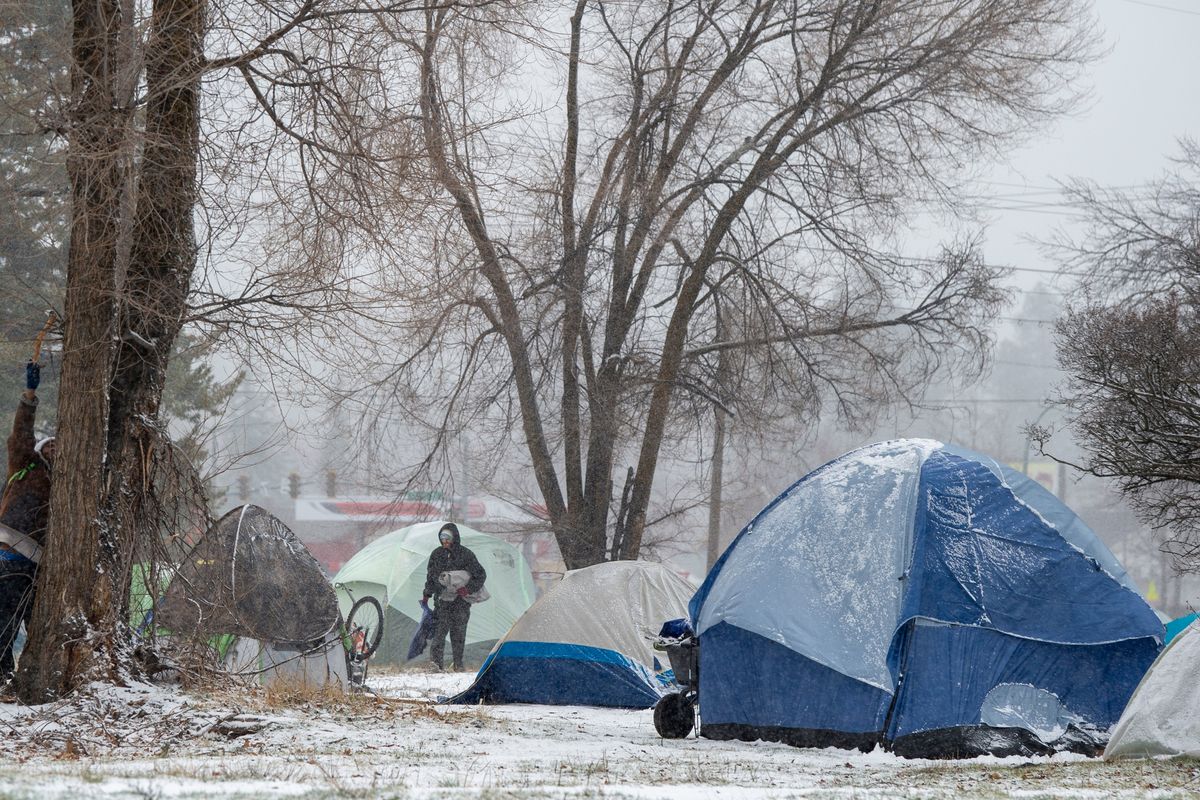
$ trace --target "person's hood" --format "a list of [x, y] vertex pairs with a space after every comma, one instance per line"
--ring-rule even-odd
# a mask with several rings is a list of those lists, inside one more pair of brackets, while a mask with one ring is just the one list
[[44, 446], [56, 438], [53, 436], [48, 436], [39, 440], [35, 443], [34, 450], [39, 459], [48, 464], [45, 458], [42, 454], [42, 450]]
[[440, 533], [447, 530], [451, 533], [452, 548], [461, 545], [461, 538], [459, 530], [455, 523], [445, 523], [439, 530], [439, 544], [440, 542]]

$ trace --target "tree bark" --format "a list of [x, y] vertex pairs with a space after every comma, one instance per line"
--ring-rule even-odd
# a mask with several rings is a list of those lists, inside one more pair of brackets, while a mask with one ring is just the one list
[[[122, 531], [131, 536], [134, 545], [155, 533], [159, 522], [155, 510], [144, 506], [154, 495], [156, 455], [168, 441], [159, 424], [159, 410], [171, 348], [181, 328], [197, 253], [193, 217], [197, 196], [200, 83], [206, 0], [155, 0], [146, 57], [147, 99], [145, 145], [142, 156], [131, 253], [118, 319], [120, 335], [110, 391], [108, 463], [123, 465], [110, 484], [107, 504]], [[132, 557], [138, 548], [130, 547], [126, 554]]]
[[[108, 386], [113, 356], [113, 333], [122, 200], [127, 180], [123, 160], [128, 121], [123, 100], [118, 94], [123, 57], [121, 45], [123, 18], [120, 0], [74, 0], [72, 24], [72, 67], [68, 167], [73, 205], [66, 291], [62, 380], [59, 402], [58, 474], [52, 484], [50, 529], [42, 562], [28, 640], [17, 676], [18, 696], [26, 703], [44, 702], [78, 680], [106, 645], [94, 627], [108, 615], [113, 589], [107, 565], [111, 542], [102, 504], [107, 474], [103, 468], [108, 434]], [[70, 464], [69, 481], [59, 478]]]
[[73, 84], [76, 114], [70, 157], [74, 212], [68, 275], [62, 390], [60, 396], [60, 465], [71, 465], [54, 481], [50, 532], [43, 577], [32, 620], [29, 657], [22, 660], [18, 686], [22, 699], [31, 703], [66, 694], [91, 677], [121, 683], [129, 671], [127, 610], [132, 564], [161, 525], [160, 508], [154, 504], [159, 458], [168, 445], [158, 414], [169, 354], [180, 328], [197, 252], [192, 217], [195, 205], [199, 99], [205, 0], [155, 0], [146, 53], [146, 132], [127, 264], [120, 258], [121, 202], [128, 179], [121, 160], [128, 131], [127, 103], [116, 96], [120, 82], [121, 7], [117, 0], [75, 3], [74, 55], [77, 77]]

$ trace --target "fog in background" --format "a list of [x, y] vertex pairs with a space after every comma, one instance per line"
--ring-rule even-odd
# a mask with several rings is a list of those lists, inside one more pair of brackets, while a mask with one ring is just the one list
[[[920, 408], [880, 408], [871, 423], [850, 429], [830, 406], [817, 418], [784, 419], [758, 430], [742, 430], [734, 419], [726, 454], [721, 536], [726, 545], [756, 512], [803, 474], [843, 452], [869, 442], [898, 437], [928, 437], [961, 444], [1028, 472], [1066, 500], [1116, 553], [1154, 606], [1174, 615], [1200, 604], [1200, 582], [1178, 579], [1154, 545], [1152, 533], [1134, 518], [1109, 485], [1057, 464], [1030, 445], [1023, 428], [1035, 422], [1056, 428], [1051, 454], [1069, 462], [1080, 457], [1052, 401], [1062, 377], [1055, 363], [1053, 322], [1079, 292], [1074, 275], [1060, 274], [1047, 243], [1058, 232], [1071, 233], [1076, 217], [1059, 190], [1059, 182], [1082, 177], [1102, 186], [1136, 188], [1167, 171], [1179, 136], [1200, 136], [1200, 107], [1196, 103], [1194, 80], [1200, 72], [1200, 12], [1175, 1], [1098, 0], [1095, 9], [1111, 50], [1091, 71], [1092, 101], [1079, 115], [1059, 121], [1000, 166], [976, 165], [985, 259], [1011, 268], [1012, 303], [995, 324], [992, 366], [986, 377], [964, 387], [951, 374], [930, 388]], [[275, 383], [266, 364], [221, 363], [226, 373], [244, 370], [246, 377], [207, 444], [218, 511], [250, 500], [293, 522], [303, 539], [326, 536], [322, 523], [295, 519], [296, 500], [327, 497], [390, 500], [439, 494], [455, 513], [465, 513], [462, 504], [469, 497], [501, 498], [520, 504], [541, 502], [519, 448], [503, 448], [469, 430], [459, 432], [429, 481], [409, 485], [406, 477], [425, 457], [427, 432], [413, 428], [375, 429], [376, 421], [349, 408], [329, 409], [325, 398], [305, 395], [303, 388]], [[704, 573], [710, 441], [701, 419], [694, 438], [665, 451], [655, 490], [679, 512], [651, 528], [648, 557], [668, 560], [693, 577]], [[935, 219], [927, 231], [913, 231], [914, 242], [939, 234]]]

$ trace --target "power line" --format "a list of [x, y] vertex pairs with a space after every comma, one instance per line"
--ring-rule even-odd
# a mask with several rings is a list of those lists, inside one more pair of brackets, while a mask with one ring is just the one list
[[1052, 297], [1062, 298], [1066, 296], [1064, 293], [1055, 291], [1025, 289], [1018, 287], [1011, 287], [1011, 291], [1017, 294], [1026, 295], [1038, 295]]
[[1010, 398], [1006, 399], [988, 398], [947, 398], [945, 399], [931, 400], [931, 402], [938, 402], [945, 403], [947, 408], [957, 404], [1036, 404], [1043, 405], [1048, 404], [1047, 398]]
[[[1091, 273], [1080, 271], [1073, 271], [1041, 267], [1021, 267], [985, 262], [981, 262], [980, 266], [997, 270], [1078, 277], [1090, 277]], [[904, 264], [912, 266], [936, 266], [940, 263], [938, 259], [930, 257], [897, 255], [894, 259], [895, 263]], [[816, 253], [820, 254], [843, 255], [843, 253], [835, 248], [824, 246], [816, 246], [806, 249], [811, 254]]]
[[1200, 16], [1200, 12], [1186, 9], [1149, 2], [1142, 0], [1123, 0], [1131, 4], [1169, 11], [1177, 13], [1196, 16]]
[[996, 359], [994, 363], [1009, 366], [1017, 366], [1027, 368], [1059, 370], [1058, 366], [1047, 364], [1038, 364], [1014, 361], [1002, 359]]
[[[1001, 181], [981, 180], [974, 183], [983, 186], [995, 186], [1025, 190], [1033, 194], [1061, 194], [1068, 191], [1070, 187], [1056, 186], [1042, 186], [1034, 184]], [[1113, 184], [1105, 185], [1095, 185], [1096, 189], [1107, 192], [1126, 192], [1134, 190], [1151, 190], [1157, 188], [1158, 183], [1150, 181], [1145, 182], [1120, 185]]]
[[1021, 213], [1082, 220], [1088, 216], [1082, 212], [1077, 211], [1059, 210], [1036, 206], [996, 206], [980, 205], [974, 207], [980, 210], [995, 213]]
[[1089, 273], [1076, 271], [1069, 271], [1045, 268], [1019, 267], [1007, 267], [990, 264], [986, 266], [991, 266], [1000, 269], [1006, 269], [1019, 272], [1037, 273], [1081, 277], [1089, 277]]

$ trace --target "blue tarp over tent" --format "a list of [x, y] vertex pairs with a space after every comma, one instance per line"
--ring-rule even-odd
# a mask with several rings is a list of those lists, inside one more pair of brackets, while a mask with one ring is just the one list
[[528, 703], [555, 705], [583, 705], [622, 708], [649, 708], [661, 698], [660, 684], [652, 670], [612, 649], [582, 646], [564, 643], [515, 641], [503, 643], [486, 660], [474, 684], [449, 702], [472, 704], [482, 703], [493, 704]]
[[1078, 517], [1031, 479], [985, 456], [930, 440], [903, 440], [867, 446], [825, 465], [789, 488], [747, 526], [718, 562], [689, 606], [700, 639], [700, 703], [704, 735], [720, 738], [765, 738], [809, 745], [870, 746], [880, 741], [904, 754], [936, 756], [1048, 750], [1096, 737], [1116, 722], [1128, 698], [1162, 646], [1164, 628], [1110, 552]]

